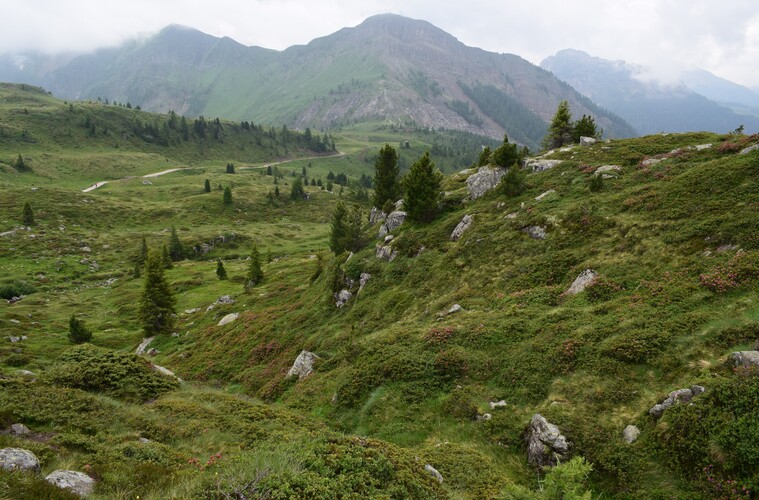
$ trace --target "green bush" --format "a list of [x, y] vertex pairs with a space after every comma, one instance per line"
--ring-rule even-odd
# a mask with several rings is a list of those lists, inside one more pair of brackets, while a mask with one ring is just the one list
[[651, 325], [649, 329], [641, 328], [634, 328], [609, 339], [601, 344], [601, 352], [605, 355], [625, 362], [638, 363], [644, 362], [662, 352], [670, 342], [671, 338], [670, 334], [658, 325]]
[[24, 281], [18, 280], [14, 280], [6, 284], [0, 285], [0, 297], [6, 300], [10, 300], [14, 297], [26, 296], [36, 292], [36, 288]]
[[83, 343], [88, 342], [92, 339], [92, 332], [85, 327], [84, 322], [78, 319], [72, 314], [69, 321], [69, 340], [74, 343], [79, 344]]

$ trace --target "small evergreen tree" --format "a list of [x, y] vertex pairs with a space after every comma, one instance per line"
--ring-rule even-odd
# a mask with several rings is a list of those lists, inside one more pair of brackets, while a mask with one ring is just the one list
[[595, 174], [591, 179], [589, 184], [589, 188], [591, 192], [598, 192], [602, 190], [604, 186], [604, 180], [602, 174]]
[[28, 167], [23, 158], [21, 154], [18, 154], [18, 156], [13, 165], [13, 166], [16, 170], [20, 172], [28, 170]]
[[561, 147], [566, 144], [570, 143], [572, 139], [572, 131], [571, 116], [568, 101], [562, 100], [559, 104], [556, 112], [550, 124], [546, 135], [543, 140], [543, 147], [546, 149], [553, 149]]
[[266, 174], [270, 176], [272, 175], [272, 166], [270, 165], [267, 166]]
[[489, 164], [492, 152], [490, 146], [485, 146], [482, 150], [479, 156], [477, 165], [478, 167], [485, 166]]
[[492, 163], [503, 168], [509, 167], [519, 160], [519, 155], [516, 144], [509, 143], [508, 137], [505, 133], [502, 145], [494, 150], [491, 156]]
[[234, 166], [232, 163], [228, 163], [226, 166], [226, 173], [230, 174], [234, 174], [235, 172]]
[[232, 200], [232, 193], [231, 189], [228, 185], [224, 190], [223, 195], [223, 204], [226, 205], [232, 205], [233, 201]]
[[33, 211], [29, 202], [25, 202], [23, 209], [22, 221], [25, 226], [31, 226], [35, 224], [35, 220]]
[[574, 143], [579, 143], [581, 137], [600, 138], [600, 134], [597, 128], [593, 117], [588, 115], [583, 115], [582, 118], [574, 122], [572, 129], [572, 139]]
[[507, 197], [515, 197], [522, 193], [526, 188], [526, 174], [520, 167], [518, 163], [514, 163], [507, 173], [502, 179], [500, 185], [501, 190]]
[[163, 267], [165, 269], [173, 269], [173, 264], [169, 250], [166, 244], [163, 244], [162, 247], [161, 252]]
[[249, 269], [246, 278], [244, 288], [246, 292], [250, 292], [252, 288], [262, 282], [264, 277], [263, 271], [261, 265], [259, 252], [256, 246], [254, 246], [251, 252]]
[[206, 179], [204, 185], [204, 190], [206, 193], [210, 193], [211, 191], [211, 187], [210, 180], [208, 179]]
[[217, 261], [217, 263], [216, 274], [219, 280], [226, 280], [227, 278], [227, 274], [222, 261], [220, 258]]
[[379, 154], [375, 162], [374, 188], [375, 190], [373, 204], [377, 207], [382, 207], [387, 200], [394, 202], [400, 198], [400, 189], [398, 159], [397, 153], [393, 147], [386, 143], [385, 146], [380, 149]]
[[79, 320], [73, 315], [71, 315], [69, 323], [69, 333], [68, 335], [71, 342], [78, 344], [88, 342], [92, 339], [92, 332], [86, 328], [83, 321]]
[[427, 151], [411, 167], [408, 173], [403, 180], [403, 186], [405, 190], [404, 207], [410, 219], [419, 222], [429, 222], [434, 218], [437, 212], [439, 203], [442, 196], [440, 186], [442, 179], [442, 174], [437, 170]]
[[174, 226], [172, 226], [169, 247], [169, 254], [172, 261], [179, 261], [185, 259], [185, 252], [180, 240], [179, 240], [177, 232]]
[[332, 181], [328, 181], [326, 185], [326, 190], [331, 192], [333, 188], [333, 184]]
[[296, 177], [292, 184], [290, 198], [294, 200], [299, 200], [305, 198], [305, 193], [302, 182], [300, 177]]
[[139, 308], [139, 318], [146, 336], [163, 333], [169, 333], [174, 325], [175, 306], [176, 302], [172, 292], [164, 276], [164, 263], [163, 251], [150, 250], [145, 266], [145, 280]]
[[346, 237], [348, 232], [347, 221], [348, 212], [344, 204], [338, 200], [333, 211], [330, 227], [330, 233], [329, 248], [337, 255], [338, 255], [346, 250]]
[[279, 198], [280, 194], [279, 188], [280, 187], [276, 186], [275, 187], [274, 193], [275, 197]]

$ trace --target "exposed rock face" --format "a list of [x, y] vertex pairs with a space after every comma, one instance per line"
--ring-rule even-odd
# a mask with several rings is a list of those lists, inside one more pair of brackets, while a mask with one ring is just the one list
[[759, 367], [759, 351], [738, 351], [730, 354], [729, 359], [729, 363], [734, 367]]
[[387, 216], [382, 210], [376, 207], [372, 207], [369, 218], [369, 222], [373, 225], [377, 223], [385, 220]]
[[595, 174], [600, 174], [612, 172], [617, 172], [621, 171], [622, 167], [617, 165], [604, 165], [599, 167], [595, 170]]
[[361, 292], [364, 287], [371, 277], [371, 274], [367, 273], [361, 273], [359, 281], [360, 285], [357, 294]]
[[583, 146], [590, 146], [596, 143], [597, 141], [595, 138], [582, 136], [580, 138], [580, 145]]
[[535, 201], [540, 201], [546, 197], [551, 195], [552, 194], [556, 193], [556, 191], [554, 190], [549, 190], [535, 197]]
[[143, 340], [136, 349], [135, 354], [139, 355], [143, 355], [146, 351], [147, 348], [154, 339], [154, 337], [148, 337]]
[[443, 478], [442, 474], [429, 464], [426, 464], [424, 468], [425, 471], [439, 482], [442, 483], [444, 479]]
[[235, 300], [231, 298], [232, 297], [228, 295], [224, 295], [219, 297], [215, 303], [216, 304], [234, 304]]
[[535, 239], [545, 240], [547, 236], [547, 233], [545, 228], [541, 226], [530, 226], [523, 229], [529, 236]]
[[640, 430], [636, 426], [632, 425], [628, 425], [623, 432], [623, 437], [625, 441], [629, 444], [633, 443], [637, 439], [640, 434]]
[[750, 146], [740, 151], [739, 155], [740, 154], [742, 155], [747, 154], [753, 151], [759, 150], [759, 144], [755, 144], [755, 145]]
[[158, 365], [152, 364], [151, 363], [151, 368], [155, 371], [162, 374], [162, 375], [171, 377], [175, 379], [179, 382], [182, 382], [182, 379], [177, 376], [170, 370], [164, 367]]
[[467, 214], [462, 219], [453, 231], [450, 237], [451, 241], [457, 241], [463, 234], [471, 225], [473, 221], [472, 216]]
[[336, 300], [335, 304], [337, 308], [342, 308], [352, 297], [352, 293], [348, 290], [344, 289], [339, 292], [335, 294], [335, 300]]
[[498, 168], [492, 169], [486, 166], [483, 166], [478, 169], [476, 173], [470, 176], [466, 181], [469, 194], [472, 199], [476, 199], [495, 188], [499, 183], [502, 177], [506, 174], [507, 170], [502, 168]]
[[376, 244], [376, 257], [380, 259], [384, 259], [385, 260], [390, 261], [394, 260], [397, 256], [397, 250], [395, 250], [389, 245], [384, 245]]
[[231, 313], [225, 316], [219, 321], [218, 326], [222, 326], [232, 322], [236, 320], [239, 316], [239, 313]]
[[29, 451], [17, 448], [5, 448], [0, 450], [0, 468], [8, 471], [12, 471], [16, 470], [21, 471], [29, 471], [38, 472], [40, 469], [40, 465], [39, 461], [35, 455]]
[[407, 216], [407, 212], [396, 210], [387, 215], [384, 224], [380, 228], [378, 236], [379, 238], [383, 238], [391, 232], [398, 228], [404, 223]]
[[302, 350], [291, 367], [286, 376], [286, 377], [297, 376], [299, 380], [309, 376], [313, 371], [313, 367], [315, 362], [320, 359], [317, 355], [306, 350]]
[[642, 166], [646, 167], [654, 165], [662, 161], [662, 159], [654, 158], [650, 158], [642, 161], [641, 164]]
[[695, 397], [701, 394], [705, 391], [704, 387], [697, 385], [695, 385], [689, 388], [679, 389], [671, 392], [662, 402], [655, 405], [649, 410], [649, 414], [653, 416], [656, 419], [660, 418], [667, 409], [680, 402], [688, 403]]
[[94, 479], [84, 473], [68, 470], [57, 470], [45, 477], [46, 481], [60, 488], [68, 490], [82, 497], [85, 497], [91, 494], [95, 483]]
[[527, 435], [528, 452], [528, 462], [532, 465], [538, 467], [556, 466], [558, 460], [564, 460], [567, 456], [569, 452], [569, 446], [565, 438], [560, 432], [558, 427], [550, 423], [543, 417], [539, 414], [534, 414], [531, 420]]
[[574, 295], [584, 291], [586, 287], [592, 283], [598, 276], [598, 274], [594, 270], [590, 269], [585, 269], [573, 282], [569, 289], [564, 293], [567, 295]]
[[559, 160], [536, 159], [528, 159], [525, 163], [525, 168], [532, 170], [533, 173], [540, 172], [551, 169], [558, 165], [563, 161]]

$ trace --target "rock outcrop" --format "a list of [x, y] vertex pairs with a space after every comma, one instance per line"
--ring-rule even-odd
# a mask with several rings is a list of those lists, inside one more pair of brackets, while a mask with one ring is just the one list
[[18, 435], [26, 435], [31, 433], [29, 432], [31, 432], [29, 428], [23, 424], [19, 423], [16, 423], [11, 425], [11, 434]]
[[583, 146], [590, 146], [596, 143], [597, 141], [595, 138], [591, 137], [580, 136], [580, 145]]
[[705, 391], [704, 387], [697, 385], [695, 385], [689, 388], [680, 389], [673, 391], [661, 402], [655, 405], [649, 410], [649, 414], [656, 419], [659, 419], [667, 409], [681, 402], [688, 403], [695, 397], [701, 394]]
[[407, 216], [407, 212], [396, 210], [387, 215], [387, 217], [384, 222], [379, 231], [378, 238], [383, 238], [390, 233], [399, 227], [404, 223]]
[[239, 313], [231, 313], [225, 316], [219, 321], [218, 326], [222, 326], [232, 322], [236, 320], [239, 316]]
[[385, 221], [388, 215], [380, 209], [376, 207], [372, 207], [369, 217], [369, 222], [373, 225], [379, 222]]
[[0, 450], [0, 469], [11, 471], [26, 471], [39, 472], [40, 468], [40, 463], [36, 456], [30, 451], [18, 448], [5, 448]]
[[397, 250], [395, 250], [389, 245], [384, 245], [376, 244], [376, 250], [375, 254], [377, 258], [385, 260], [390, 261], [394, 260], [397, 256]]
[[143, 355], [146, 351], [147, 347], [153, 342], [154, 338], [155, 337], [147, 337], [140, 343], [135, 352], [135, 354], [139, 355]]
[[547, 236], [547, 233], [545, 228], [541, 226], [528, 226], [522, 230], [527, 233], [531, 238], [536, 239], [545, 240]]
[[558, 427], [550, 423], [543, 417], [539, 414], [535, 414], [532, 418], [527, 433], [528, 457], [528, 461], [532, 466], [540, 467], [555, 466], [559, 460], [563, 461], [569, 455], [569, 445], [566, 439], [560, 432]]
[[343, 289], [335, 294], [335, 304], [337, 308], [341, 308], [351, 299], [353, 295], [349, 290]]
[[587, 286], [591, 284], [598, 276], [598, 275], [594, 270], [590, 269], [586, 269], [574, 280], [569, 289], [564, 292], [565, 295], [574, 295], [579, 293], [585, 290]]
[[734, 367], [759, 367], [759, 351], [738, 351], [730, 354], [728, 362]]
[[556, 193], [556, 191], [552, 189], [551, 189], [535, 197], [535, 201], [540, 201], [549, 196], [552, 194]]
[[633, 425], [628, 425], [623, 431], [623, 439], [629, 444], [630, 444], [637, 440], [637, 439], [640, 434], [639, 428]]
[[95, 483], [94, 479], [86, 474], [80, 472], [68, 470], [57, 470], [45, 477], [46, 481], [62, 489], [68, 490], [81, 497], [86, 497], [92, 493]]
[[525, 161], [525, 168], [529, 169], [534, 173], [541, 172], [553, 168], [562, 163], [561, 160], [535, 159], [529, 159]]
[[467, 214], [462, 219], [453, 231], [450, 237], [451, 241], [457, 241], [463, 234], [471, 225], [473, 221], [472, 216]]
[[442, 475], [442, 474], [429, 464], [426, 464], [424, 468], [425, 472], [426, 472], [435, 479], [439, 482], [442, 483], [444, 479]]
[[468, 191], [471, 199], [476, 199], [482, 196], [496, 187], [497, 187], [503, 176], [506, 174], [507, 170], [502, 168], [492, 168], [485, 166], [478, 168], [476, 173], [468, 177], [466, 181]]
[[320, 359], [316, 354], [303, 349], [294, 362], [287, 374], [286, 377], [297, 376], [299, 380], [300, 380], [310, 375], [313, 371], [314, 363]]
[[372, 275], [368, 273], [362, 273], [360, 274], [359, 283], [359, 289], [357, 293], [357, 295], [361, 292], [366, 284], [371, 279]]
[[751, 151], [755, 151], [759, 150], [759, 144], [755, 144], [755, 145], [750, 146], [741, 150], [739, 154], [743, 155], [753, 152]]

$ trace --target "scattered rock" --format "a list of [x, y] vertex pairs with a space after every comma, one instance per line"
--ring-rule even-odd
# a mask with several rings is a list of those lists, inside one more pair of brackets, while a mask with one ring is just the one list
[[376, 207], [372, 207], [369, 217], [369, 222], [373, 225], [379, 222], [383, 222], [387, 218], [387, 214], [386, 214], [380, 209]]
[[150, 181], [146, 179], [142, 181], [142, 184], [145, 185], [152, 185], [154, 184]]
[[38, 472], [40, 469], [40, 463], [36, 456], [31, 452], [27, 450], [16, 448], [5, 448], [0, 450], [0, 469], [11, 471], [17, 470], [22, 471], [29, 471]]
[[143, 437], [139, 437], [141, 438], [138, 438], [138, 442], [143, 443], [141, 444], [146, 444], [151, 442], [151, 440]]
[[389, 261], [394, 260], [397, 256], [398, 252], [389, 245], [384, 245], [377, 244], [375, 253], [377, 258], [382, 259]]
[[91, 253], [92, 250], [91, 249], [89, 246], [84, 246], [79, 250], [84, 253]]
[[16, 343], [20, 341], [21, 341], [21, 337], [14, 336], [11, 336], [7, 337], [11, 343]]
[[722, 253], [736, 250], [738, 249], [738, 245], [732, 244], [723, 244], [725, 245], [720, 245], [716, 250], [717, 253]]
[[452, 314], [460, 312], [464, 310], [463, 307], [458, 304], [454, 304], [447, 312], [449, 315]]
[[695, 148], [698, 152], [699, 151], [712, 148], [712, 144], [710, 142], [709, 144], [706, 144], [696, 145]]
[[729, 363], [734, 367], [741, 367], [739, 366], [748, 367], [759, 367], [759, 351], [739, 351], [731, 353], [729, 357]]
[[489, 413], [485, 413], [481, 415], [477, 415], [476, 418], [477, 421], [487, 421], [492, 419], [492, 415]]
[[505, 218], [510, 219], [514, 219], [518, 217], [518, 212], [512, 212], [514, 213], [510, 213], [506, 215], [505, 214]]
[[91, 494], [95, 483], [94, 479], [84, 473], [68, 470], [57, 470], [45, 477], [46, 481], [62, 489], [68, 490], [81, 497], [85, 497]]
[[395, 236], [391, 234], [388, 235], [384, 237], [384, 243], [389, 243], [395, 239]]
[[581, 136], [580, 139], [580, 145], [583, 146], [590, 146], [596, 143], [598, 141], [594, 138]]
[[740, 151], [739, 155], [740, 154], [742, 155], [747, 154], [753, 151], [759, 150], [759, 144], [755, 144], [755, 145], [750, 146]]
[[145, 352], [149, 344], [153, 341], [155, 337], [148, 337], [143, 340], [136, 349], [135, 354], [139, 355], [143, 355]]
[[192, 314], [197, 312], [200, 311], [200, 308], [192, 308], [184, 311], [186, 315], [187, 314]]
[[231, 313], [225, 316], [219, 321], [218, 326], [222, 326], [232, 322], [236, 320], [239, 316], [239, 313]]
[[558, 427], [550, 423], [543, 417], [539, 414], [535, 414], [532, 418], [527, 432], [528, 456], [528, 463], [537, 467], [555, 466], [559, 460], [563, 461], [568, 454], [569, 450], [569, 446], [565, 438], [560, 432]]
[[660, 418], [667, 409], [680, 402], [688, 403], [695, 397], [703, 393], [706, 389], [701, 386], [695, 385], [690, 388], [680, 389], [671, 392], [662, 402], [655, 405], [649, 410], [649, 414], [653, 416], [656, 419]]
[[16, 423], [11, 425], [11, 433], [17, 435], [26, 435], [30, 433], [30, 429], [23, 424], [20, 423]]
[[545, 240], [547, 236], [547, 233], [545, 228], [541, 226], [530, 226], [523, 229], [522, 231], [527, 233], [531, 237], [535, 239]]
[[36, 378], [36, 374], [34, 372], [27, 370], [26, 370], [21, 369], [16, 372], [18, 376], [29, 379], [33, 379]]
[[556, 191], [552, 189], [553, 190], [549, 190], [535, 197], [535, 201], [540, 201], [546, 197], [556, 192]]
[[473, 220], [472, 216], [467, 214], [462, 219], [453, 231], [450, 237], [451, 241], [457, 241], [463, 234], [471, 225]]
[[235, 300], [230, 296], [228, 295], [224, 295], [219, 297], [215, 303], [216, 304], [234, 304]]
[[534, 173], [540, 172], [551, 169], [562, 163], [562, 160], [532, 159], [528, 159], [525, 163], [525, 168], [530, 169]]
[[586, 269], [574, 280], [569, 289], [564, 292], [567, 295], [574, 295], [579, 293], [585, 290], [587, 286], [591, 284], [598, 276], [598, 274], [594, 270], [590, 269]]
[[397, 210], [390, 213], [385, 220], [383, 224], [380, 228], [378, 237], [382, 238], [402, 225], [405, 221], [408, 214], [404, 211]]
[[442, 475], [442, 474], [429, 464], [426, 464], [424, 467], [425, 472], [426, 472], [440, 483], [442, 483], [444, 479]]
[[662, 161], [662, 159], [654, 158], [650, 158], [642, 161], [641, 164], [642, 166], [647, 167], [654, 165]]
[[152, 364], [151, 363], [151, 368], [155, 371], [159, 372], [163, 375], [168, 376], [174, 378], [179, 382], [182, 382], [182, 379], [177, 376], [170, 370], [164, 367], [158, 365]]
[[300, 380], [310, 375], [313, 371], [314, 363], [321, 358], [312, 352], [303, 349], [294, 362], [287, 374], [286, 377], [297, 376], [299, 380]]
[[628, 425], [623, 432], [623, 437], [625, 441], [629, 444], [633, 443], [638, 438], [640, 434], [640, 429], [633, 425]]
[[595, 171], [595, 175], [611, 172], [618, 172], [622, 170], [622, 167], [617, 165], [605, 165], [598, 167]]
[[352, 293], [348, 290], [344, 289], [337, 293], [336, 293], [334, 297], [336, 301], [335, 304], [337, 308], [343, 307], [352, 297]]
[[497, 408], [506, 407], [507, 405], [506, 401], [505, 400], [501, 400], [499, 401], [493, 401], [489, 402], [489, 407], [490, 405], [491, 410]]
[[476, 173], [468, 177], [466, 181], [468, 191], [471, 199], [476, 199], [482, 196], [486, 193], [497, 187], [503, 176], [506, 174], [507, 170], [502, 168], [498, 168], [492, 169], [486, 166], [483, 166], [478, 169]]
[[359, 281], [360, 285], [357, 294], [361, 292], [361, 291], [372, 276], [371, 274], [367, 273], [361, 273]]
[[161, 352], [157, 349], [155, 348], [151, 348], [147, 350], [146, 354], [150, 356], [155, 356]]

